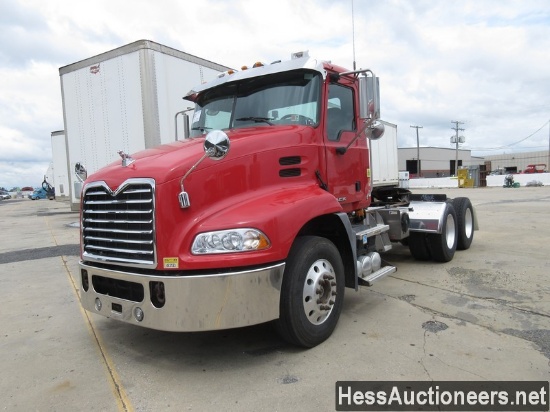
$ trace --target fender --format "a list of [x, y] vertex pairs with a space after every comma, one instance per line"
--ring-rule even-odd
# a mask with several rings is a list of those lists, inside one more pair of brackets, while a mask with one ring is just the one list
[[[335, 197], [315, 184], [299, 185], [281, 187], [275, 190], [271, 188], [258, 190], [233, 197], [226, 202], [213, 204], [210, 208], [202, 211], [195, 224], [188, 229], [187, 236], [180, 236], [179, 240], [172, 239], [180, 244], [180, 258], [188, 269], [205, 269], [249, 266], [281, 261], [285, 260], [293, 242], [302, 227], [308, 222], [315, 218], [323, 215], [341, 213], [342, 209]], [[271, 242], [271, 246], [264, 251], [199, 255], [192, 255], [190, 251], [193, 240], [199, 233], [225, 229], [254, 227], [265, 233]]]

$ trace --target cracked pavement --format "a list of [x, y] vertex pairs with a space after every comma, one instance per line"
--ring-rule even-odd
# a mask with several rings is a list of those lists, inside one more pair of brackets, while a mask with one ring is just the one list
[[529, 188], [441, 189], [418, 191], [470, 197], [477, 213], [480, 227], [470, 250], [457, 252], [453, 260], [445, 264], [415, 261], [404, 246], [398, 245], [383, 258], [398, 267], [397, 272], [369, 287], [356, 292], [347, 288], [342, 315], [332, 338], [310, 351], [291, 347], [280, 340], [268, 324], [233, 330], [202, 333], [167, 333], [139, 328], [81, 312], [78, 296], [78, 214], [69, 212], [66, 203], [44, 200], [38, 201], [0, 202], [0, 220], [5, 234], [0, 250], [0, 297], [6, 304], [2, 307], [0, 392], [4, 394], [3, 405], [7, 410], [71, 411], [76, 410], [129, 411], [167, 410], [228, 411], [335, 410], [335, 381], [500, 380], [550, 380], [550, 246], [550, 187]]
[[[386, 296], [404, 300], [414, 307], [438, 317], [452, 319], [485, 328], [492, 332], [520, 338], [531, 343], [541, 354], [550, 360], [550, 283], [548, 277], [550, 266], [548, 255], [550, 243], [550, 188], [522, 188], [521, 191], [501, 191], [497, 189], [488, 189], [484, 195], [493, 195], [491, 199], [476, 200], [474, 189], [472, 200], [478, 214], [481, 230], [477, 232], [471, 250], [457, 252], [453, 261], [436, 267], [429, 263], [412, 262], [407, 271], [400, 270], [390, 278], [376, 284], [373, 290]], [[396, 252], [394, 261], [409, 262], [407, 254]], [[505, 195], [516, 195], [511, 200]]]

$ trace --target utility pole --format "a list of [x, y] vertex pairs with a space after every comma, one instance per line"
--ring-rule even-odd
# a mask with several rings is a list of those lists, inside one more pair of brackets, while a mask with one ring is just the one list
[[459, 137], [458, 133], [459, 131], [463, 131], [466, 129], [460, 128], [459, 129], [459, 124], [464, 124], [464, 122], [456, 121], [451, 121], [451, 123], [455, 123], [455, 127], [451, 129], [453, 129], [456, 133], [456, 134], [455, 138], [451, 137], [451, 143], [455, 143], [456, 145], [455, 158], [455, 176], [458, 176], [458, 151], [459, 143], [464, 143], [465, 140], [463, 136]]
[[419, 134], [418, 130], [419, 128], [423, 128], [423, 126], [415, 126], [411, 125], [410, 127], [412, 128], [416, 128], [417, 144], [417, 177], [420, 177], [421, 173], [420, 165], [419, 146]]

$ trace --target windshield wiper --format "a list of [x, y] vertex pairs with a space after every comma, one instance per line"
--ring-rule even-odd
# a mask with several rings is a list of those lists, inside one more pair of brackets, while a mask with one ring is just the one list
[[273, 118], [261, 117], [242, 117], [240, 118], [234, 119], [237, 121], [253, 121], [256, 123], [264, 122], [272, 126], [275, 125], [269, 121], [274, 119]]
[[212, 129], [212, 128], [204, 126], [199, 126], [191, 128], [191, 130], [201, 130], [199, 131], [204, 132], [206, 130]]

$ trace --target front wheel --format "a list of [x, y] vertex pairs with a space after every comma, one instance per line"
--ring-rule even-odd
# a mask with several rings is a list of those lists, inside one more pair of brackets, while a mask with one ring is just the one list
[[319, 344], [328, 338], [335, 328], [342, 309], [344, 294], [344, 267], [338, 250], [332, 242], [324, 238], [313, 236], [298, 237], [291, 249], [284, 272], [280, 303], [280, 317], [276, 323], [277, 331], [287, 342], [300, 346], [310, 348]]

